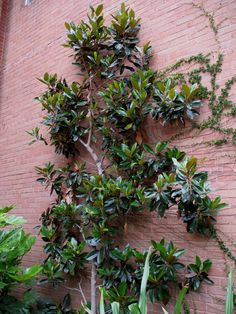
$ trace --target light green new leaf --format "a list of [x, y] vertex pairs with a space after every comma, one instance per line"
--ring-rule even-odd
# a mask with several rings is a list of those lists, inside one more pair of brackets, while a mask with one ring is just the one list
[[10, 277], [18, 282], [20, 282], [22, 283], [34, 278], [35, 276], [41, 272], [42, 268], [42, 266], [38, 265], [34, 265], [30, 267], [23, 271], [23, 273], [18, 275], [9, 275]]
[[112, 310], [112, 314], [119, 314], [120, 313], [119, 308], [120, 310], [120, 306], [118, 302], [113, 302], [111, 305]]
[[21, 217], [11, 215], [11, 216], [3, 214], [0, 214], [0, 228], [7, 226], [13, 225], [11, 226], [17, 225], [21, 225], [25, 223], [26, 221]]
[[229, 273], [228, 277], [228, 281], [227, 292], [225, 308], [225, 314], [233, 314], [233, 271], [231, 267]]
[[104, 291], [102, 288], [101, 290], [100, 305], [99, 306], [100, 310], [100, 314], [105, 314], [104, 301]]
[[146, 288], [149, 275], [149, 262], [152, 251], [151, 253], [151, 248], [150, 247], [145, 261], [144, 271], [142, 279], [141, 286], [139, 302], [139, 308], [141, 313], [143, 314], [147, 314], [147, 303]]
[[188, 287], [186, 286], [184, 287], [183, 287], [179, 294], [174, 310], [174, 314], [181, 314], [181, 311], [184, 299], [188, 290]]
[[129, 305], [129, 308], [128, 306], [130, 313], [131, 314], [143, 314], [140, 309], [138, 304], [136, 303], [132, 303], [134, 304]]

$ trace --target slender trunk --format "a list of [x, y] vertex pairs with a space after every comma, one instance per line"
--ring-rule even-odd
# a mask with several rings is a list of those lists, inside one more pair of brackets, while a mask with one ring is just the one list
[[[97, 274], [96, 270], [96, 266], [94, 261], [92, 262], [91, 273], [91, 310], [93, 314], [96, 314], [96, 309], [97, 305], [96, 298], [96, 274]], [[97, 170], [98, 174], [101, 175], [103, 174], [102, 162], [101, 161], [94, 150], [93, 149], [90, 145], [90, 135], [89, 138], [88, 143], [86, 143], [82, 140], [81, 139], [79, 140], [80, 142], [86, 149], [95, 163]]]
[[97, 308], [96, 301], [96, 266], [94, 261], [92, 262], [91, 275], [91, 309], [93, 314], [96, 314], [96, 306]]
[[100, 159], [98, 157], [96, 153], [91, 146], [87, 144], [82, 140], [81, 139], [79, 140], [80, 142], [86, 149], [94, 161], [99, 175], [102, 175], [103, 173], [102, 163]]

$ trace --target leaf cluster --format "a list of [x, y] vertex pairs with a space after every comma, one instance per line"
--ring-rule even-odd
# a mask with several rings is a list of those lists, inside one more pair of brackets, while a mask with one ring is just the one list
[[[207, 273], [211, 266], [210, 260], [201, 261], [199, 257], [196, 257], [196, 264], [192, 264], [186, 265], [180, 261], [181, 256], [185, 253], [186, 249], [180, 249], [174, 246], [172, 241], [165, 243], [164, 238], [159, 242], [151, 241], [152, 247], [149, 263], [149, 273], [147, 281], [147, 293], [152, 303], [159, 301], [166, 305], [170, 298], [170, 283], [180, 286], [188, 286], [190, 290], [198, 290], [202, 281], [212, 284], [212, 280], [209, 278]], [[120, 303], [120, 310], [124, 313], [129, 313], [128, 309], [130, 304], [137, 302], [139, 295], [140, 284], [143, 274], [145, 260], [147, 256], [147, 252], [142, 253], [136, 249], [132, 249], [128, 244], [123, 250], [116, 248], [110, 252], [110, 260], [102, 267], [98, 268], [98, 272], [103, 280], [103, 284], [105, 288], [104, 297], [109, 303], [116, 302]]]
[[21, 226], [26, 221], [21, 217], [19, 217], [9, 214], [9, 211], [13, 209], [13, 205], [9, 207], [0, 208], [0, 313], [27, 313], [35, 299], [34, 297], [32, 300], [32, 291], [26, 291], [22, 299], [23, 300], [18, 300], [14, 297], [10, 295], [12, 289], [17, 285], [24, 284], [29, 287], [31, 283], [41, 271], [41, 265], [32, 265], [31, 267], [25, 268], [21, 266], [22, 258], [28, 253], [35, 242], [36, 238], [25, 232]]

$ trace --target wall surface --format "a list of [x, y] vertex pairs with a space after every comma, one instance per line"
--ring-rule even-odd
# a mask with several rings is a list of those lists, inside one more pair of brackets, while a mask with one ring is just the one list
[[[55, 155], [52, 147], [38, 143], [32, 146], [28, 145], [29, 139], [26, 132], [39, 123], [42, 113], [40, 107], [33, 99], [44, 88], [35, 78], [42, 76], [44, 72], [55, 72], [71, 81], [76, 79], [77, 70], [71, 65], [70, 52], [62, 47], [66, 37], [64, 25], [65, 21], [85, 19], [88, 7], [100, 3], [100, 1], [79, 0], [33, 0], [31, 5], [25, 7], [23, 0], [9, 0], [7, 19], [2, 23], [2, 16], [0, 10], [0, 39], [2, 45], [5, 26], [6, 37], [0, 75], [0, 205], [16, 204], [15, 212], [26, 217], [28, 230], [36, 234], [35, 226], [39, 224], [40, 215], [50, 202], [49, 193], [36, 183], [35, 165], [42, 165], [49, 160], [61, 164], [62, 158]], [[220, 50], [226, 55], [219, 81], [220, 85], [236, 73], [236, 0], [203, 0], [206, 10], [214, 12], [217, 23], [222, 22], [218, 33], [219, 43], [217, 43], [208, 21], [199, 10], [191, 5], [192, 0], [130, 0], [125, 2], [134, 8], [142, 23], [141, 36], [143, 42], [151, 41], [154, 48], [153, 67], [162, 68], [173, 63], [178, 59], [202, 52], [206, 53]], [[218, 248], [214, 241], [185, 233], [185, 226], [171, 213], [167, 219], [159, 220], [155, 216], [143, 215], [129, 221], [127, 238], [138, 248], [146, 248], [150, 238], [158, 240], [163, 237], [174, 240], [179, 247], [188, 247], [187, 258], [189, 262], [196, 253], [203, 258], [210, 257], [214, 264], [210, 274], [215, 283], [214, 287], [205, 285], [199, 293], [193, 293], [188, 297], [192, 307], [196, 306], [198, 313], [219, 314], [223, 313], [223, 302], [226, 291], [226, 279], [225, 258]], [[207, 130], [194, 139], [188, 134], [174, 143], [189, 153], [199, 157], [201, 168], [209, 171], [209, 175], [215, 195], [219, 195], [230, 205], [219, 213], [217, 226], [222, 232], [222, 236], [236, 254], [236, 183], [235, 176], [236, 146], [225, 145], [218, 148], [197, 143], [214, 138], [215, 134]], [[25, 260], [26, 264], [43, 261], [42, 244], [39, 240]], [[167, 130], [150, 123], [147, 127], [147, 133], [152, 141], [165, 137]], [[106, 17], [117, 10], [121, 2], [116, 0], [104, 0]], [[60, 289], [54, 291], [41, 288], [45, 294], [57, 297], [66, 293]], [[72, 291], [74, 303], [80, 304], [78, 293]], [[161, 313], [159, 306], [155, 305], [152, 313]], [[235, 87], [230, 98], [235, 99]], [[236, 123], [225, 120], [225, 125]], [[2, 0], [2, 5], [6, 7], [7, 1]], [[173, 128], [167, 134], [174, 133]], [[204, 108], [203, 113], [208, 114]], [[88, 158], [82, 155], [82, 159]]]

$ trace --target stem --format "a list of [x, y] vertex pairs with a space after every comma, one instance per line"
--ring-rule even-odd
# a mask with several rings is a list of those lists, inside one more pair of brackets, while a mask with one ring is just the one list
[[85, 306], [87, 303], [87, 301], [83, 292], [81, 285], [81, 280], [78, 285], [79, 288], [73, 288], [66, 286], [64, 287], [67, 289], [72, 291], [76, 291], [80, 293], [82, 297], [83, 301], [82, 304], [84, 303]]
[[[92, 137], [93, 129], [93, 112], [91, 108], [89, 110], [89, 120], [90, 118], [89, 125], [89, 132], [87, 142], [86, 142], [81, 139], [79, 139], [79, 141], [85, 148], [90, 155], [94, 162], [97, 169], [98, 175], [102, 175], [104, 171], [102, 166], [103, 160], [100, 159], [93, 148], [91, 146]], [[92, 261], [91, 274], [91, 313], [96, 314], [97, 305], [96, 302], [96, 276], [97, 274], [96, 269], [96, 265], [94, 261]], [[89, 89], [87, 97], [87, 101], [89, 105], [91, 103], [92, 93], [92, 77], [90, 77], [88, 72], [89, 80]]]
[[90, 155], [91, 157], [94, 161], [99, 175], [102, 175], [103, 173], [102, 163], [101, 161], [92, 147], [86, 143], [81, 139], [79, 139], [79, 141], [86, 149]]
[[[94, 261], [92, 261], [91, 276], [91, 310], [93, 314], [96, 314], [96, 266]], [[101, 175], [103, 174], [102, 162], [94, 150], [90, 145], [90, 143], [89, 139], [87, 143], [86, 143], [81, 139], [79, 139], [79, 141], [86, 149], [95, 163], [97, 170], [98, 174]], [[89, 133], [92, 134], [92, 133], [93, 132]]]
[[90, 123], [89, 124], [89, 132], [88, 139], [86, 145], [90, 146], [92, 137], [93, 127], [93, 117], [92, 112], [93, 111], [89, 110]]
[[93, 314], [96, 314], [96, 266], [94, 261], [92, 261], [91, 276], [91, 309]]
[[[92, 135], [93, 129], [92, 130], [93, 126], [93, 123], [92, 118], [93, 120], [92, 111], [93, 110], [89, 109], [89, 116], [90, 120], [89, 125], [89, 134], [88, 138], [87, 145], [90, 146], [91, 142]], [[89, 105], [91, 102], [92, 86], [92, 79], [90, 75], [89, 80], [89, 91], [87, 97], [87, 101]]]

